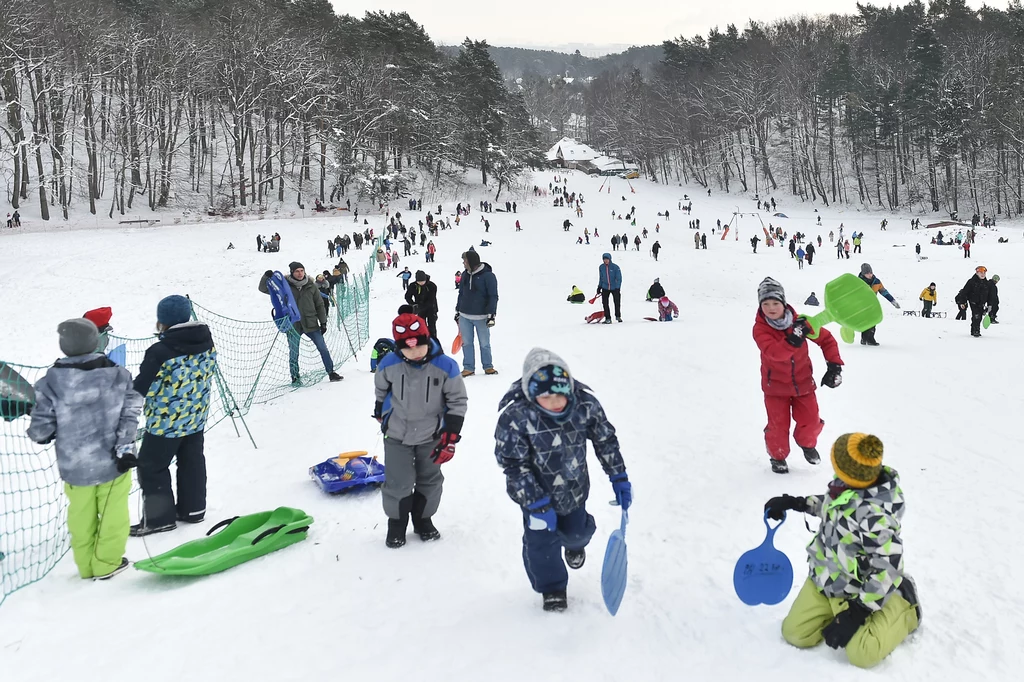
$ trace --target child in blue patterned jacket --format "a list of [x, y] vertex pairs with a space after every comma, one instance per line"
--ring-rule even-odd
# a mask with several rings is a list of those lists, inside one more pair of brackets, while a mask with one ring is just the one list
[[[586, 440], [591, 441], [604, 472], [609, 476], [616, 499], [625, 511], [631, 505], [632, 494], [615, 431], [598, 400], [587, 386], [574, 380], [565, 361], [550, 351], [534, 347], [524, 361], [522, 379], [514, 382], [499, 404], [500, 413], [495, 434], [495, 455], [506, 476], [508, 495], [523, 509], [523, 555], [525, 568], [534, 590], [543, 595], [544, 611], [561, 611], [567, 608], [567, 565], [574, 569], [581, 568], [586, 558], [585, 548], [596, 530], [595, 520], [585, 509], [590, 486], [586, 457]], [[564, 546], [565, 563], [561, 551]]]

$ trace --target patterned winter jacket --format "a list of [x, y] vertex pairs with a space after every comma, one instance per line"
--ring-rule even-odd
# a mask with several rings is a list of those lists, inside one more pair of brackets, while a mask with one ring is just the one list
[[90, 486], [108, 483], [120, 475], [116, 468], [115, 453], [119, 447], [134, 443], [143, 402], [142, 396], [133, 389], [130, 372], [114, 363], [100, 353], [59, 359], [35, 385], [36, 402], [26, 435], [35, 442], [43, 444], [56, 440], [55, 448], [57, 465], [62, 480], [73, 486]]
[[599, 401], [585, 384], [573, 380], [573, 407], [566, 420], [559, 420], [543, 411], [527, 397], [525, 386], [535, 371], [547, 365], [555, 364], [569, 371], [564, 361], [552, 352], [536, 348], [527, 356], [522, 380], [514, 382], [499, 404], [500, 414], [495, 433], [495, 455], [506, 476], [508, 495], [524, 509], [546, 496], [550, 496], [554, 510], [562, 516], [580, 508], [588, 498], [590, 483], [586, 459], [586, 440], [590, 440], [605, 473], [610, 477], [626, 472], [614, 427], [610, 424]]
[[828, 495], [809, 496], [807, 513], [819, 516], [822, 522], [817, 534], [807, 548], [810, 577], [825, 596], [858, 600], [871, 611], [880, 611], [891, 595], [898, 590], [904, 578], [902, 542], [899, 535], [904, 508], [904, 500], [897, 471], [883, 466], [883, 473], [874, 485], [866, 489], [847, 489], [834, 500]]
[[134, 389], [145, 397], [144, 415], [146, 420], [145, 430], [154, 435], [170, 438], [184, 437], [204, 430], [209, 409], [211, 385], [216, 365], [216, 351], [208, 326], [197, 322], [188, 322], [167, 328], [160, 336], [160, 340], [147, 350], [134, 383]]

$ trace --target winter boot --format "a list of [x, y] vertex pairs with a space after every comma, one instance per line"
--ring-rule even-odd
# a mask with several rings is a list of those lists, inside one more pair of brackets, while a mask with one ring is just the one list
[[172, 531], [176, 529], [176, 523], [172, 523], [160, 526], [146, 526], [144, 523], [141, 523], [130, 526], [130, 537], [143, 537], [154, 534]]
[[616, 317], [616, 321], [620, 323], [624, 322], [623, 321], [621, 317]]
[[916, 586], [912, 579], [908, 576], [904, 575], [903, 580], [899, 588], [899, 591], [905, 600], [915, 608], [920, 626], [922, 619], [922, 612], [917, 594]]
[[560, 612], [567, 609], [567, 596], [565, 590], [543, 594], [543, 607], [544, 611], [553, 612]]
[[331, 382], [339, 382], [343, 380], [343, 376], [340, 375], [336, 372], [330, 372], [328, 376]]
[[130, 564], [127, 558], [122, 557], [119, 566], [109, 573], [101, 576], [95, 576], [92, 580], [99, 581], [103, 581], [108, 580], [118, 574], [123, 572], [129, 568]]
[[981, 335], [980, 331], [972, 331], [971, 334], [972, 337], [979, 338], [981, 337]]
[[873, 328], [872, 330], [862, 333], [861, 338], [861, 345], [874, 346], [880, 345], [875, 341], [875, 332]]
[[603, 321], [602, 324], [612, 324], [612, 320], [611, 319], [606, 317]]
[[488, 375], [494, 375], [498, 374], [497, 370], [492, 367], [493, 368], [488, 368], [484, 370], [485, 374]]
[[564, 551], [565, 560], [569, 568], [576, 570], [580, 568], [584, 565], [586, 558], [586, 552], [584, 547], [578, 550], [571, 550], [567, 548]]
[[414, 532], [418, 535], [422, 541], [426, 542], [440, 539], [440, 533], [434, 526], [430, 517], [423, 516], [427, 501], [426, 497], [419, 493], [414, 493], [413, 498], [413, 502], [411, 515]]
[[203, 522], [205, 517], [205, 511], [192, 514], [184, 514], [178, 513], [176, 516], [178, 521], [181, 522], [191, 524], [198, 524]]
[[785, 460], [770, 458], [771, 465], [772, 471], [779, 474], [787, 474], [789, 471], [787, 462]]
[[406, 535], [409, 519], [414, 503], [414, 494], [400, 500], [399, 505], [399, 517], [395, 519], [388, 518], [388, 530], [386, 540], [386, 546], [390, 548], [400, 548], [406, 544]]
[[813, 465], [816, 465], [820, 463], [820, 457], [818, 451], [813, 447], [802, 447], [803, 453], [805, 458], [807, 462]]
[[469, 369], [461, 371], [461, 376], [465, 378], [466, 377], [472, 376], [476, 373], [472, 370], [467, 370]]

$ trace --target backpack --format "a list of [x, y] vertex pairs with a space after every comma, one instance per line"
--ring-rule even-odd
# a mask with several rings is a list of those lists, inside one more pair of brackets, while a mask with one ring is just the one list
[[371, 372], [375, 372], [378, 365], [388, 354], [395, 351], [396, 347], [392, 339], [383, 337], [378, 339], [374, 345], [371, 353], [370, 362]]
[[[284, 332], [290, 331], [292, 326], [301, 320], [301, 314], [298, 308], [289, 284], [281, 272], [275, 271], [267, 281], [267, 287], [272, 303], [272, 318], [277, 324], [279, 329]], [[286, 319], [291, 324], [285, 323]]]

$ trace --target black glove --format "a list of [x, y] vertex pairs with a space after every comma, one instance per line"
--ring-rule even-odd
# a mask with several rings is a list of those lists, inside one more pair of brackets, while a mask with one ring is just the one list
[[322, 324], [321, 324], [320, 328], [321, 334], [326, 334], [327, 330], [328, 327], [326, 323]]
[[460, 315], [457, 311], [456, 313], [453, 320], [457, 323], [458, 323], [460, 319]]
[[834, 617], [832, 621], [823, 629], [822, 633], [825, 643], [830, 647], [834, 649], [844, 648], [864, 623], [870, 615], [870, 610], [856, 599], [847, 600], [848, 608]]
[[268, 269], [264, 274], [264, 278], [268, 279], [272, 277], [274, 273], [273, 271]]
[[782, 520], [784, 516], [784, 512], [788, 510], [792, 510], [800, 512], [805, 512], [808, 507], [806, 498], [792, 496], [784, 493], [784, 495], [772, 498], [765, 504], [764, 508], [769, 518], [775, 520]]
[[798, 348], [804, 343], [806, 333], [808, 331], [806, 323], [799, 319], [793, 326], [791, 330], [787, 335], [785, 340], [791, 345]]
[[138, 460], [135, 451], [135, 445], [120, 446], [115, 452], [114, 456], [116, 463], [117, 471], [122, 474], [138, 466]]
[[487, 327], [493, 327], [495, 324], [495, 315], [492, 314], [488, 316], [486, 324]]
[[835, 388], [842, 384], [842, 379], [841, 373], [842, 369], [842, 365], [830, 362], [827, 365], [827, 370], [821, 382], [821, 386], [826, 386], [830, 388]]

